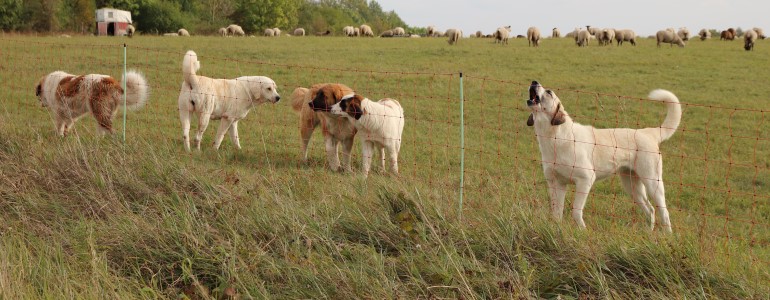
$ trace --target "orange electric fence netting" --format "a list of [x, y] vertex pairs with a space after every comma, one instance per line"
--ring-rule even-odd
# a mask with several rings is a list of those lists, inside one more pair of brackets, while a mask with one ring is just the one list
[[[244, 150], [255, 149], [250, 156], [257, 171], [266, 165], [297, 169], [300, 164], [300, 143], [297, 114], [291, 109], [291, 93], [295, 88], [328, 82], [344, 83], [369, 99], [393, 98], [399, 100], [405, 112], [405, 124], [399, 161], [401, 175], [437, 191], [460, 191], [460, 126], [465, 125], [464, 195], [467, 210], [490, 198], [527, 203], [532, 206], [547, 209], [550, 205], [542, 167], [542, 160], [533, 128], [525, 124], [530, 111], [526, 106], [528, 84], [464, 74], [464, 124], [460, 124], [459, 73], [390, 72], [268, 63], [198, 52], [201, 69], [196, 74], [216, 78], [231, 78], [254, 75], [268, 76], [276, 82], [283, 100], [275, 105], [266, 104], [255, 107], [240, 124], [240, 140]], [[661, 145], [667, 206], [670, 212], [673, 230], [697, 235], [703, 249], [722, 257], [748, 257], [757, 263], [768, 264], [770, 260], [770, 132], [766, 130], [770, 111], [690, 103], [682, 99], [683, 120], [673, 137]], [[41, 135], [55, 135], [51, 118], [35, 99], [33, 90], [40, 77], [58, 69], [75, 74], [99, 73], [121, 78], [123, 67], [123, 45], [107, 44], [87, 45], [23, 41], [4, 39], [0, 41], [0, 69], [3, 101], [2, 123], [19, 122]], [[127, 136], [140, 138], [183, 151], [177, 101], [182, 83], [182, 62], [185, 52], [139, 47], [127, 47], [127, 68], [144, 72], [150, 87], [150, 101], [142, 111], [128, 114]], [[600, 128], [634, 128], [659, 127], [666, 114], [664, 103], [641, 98], [564, 89], [544, 84], [557, 92], [574, 121]], [[595, 184], [590, 192], [584, 214], [589, 228], [634, 227], [641, 232], [648, 228], [648, 221], [615, 176]], [[311, 141], [311, 167], [326, 167], [323, 138], [316, 132]], [[203, 149], [208, 152], [219, 122], [214, 121], [203, 137]], [[352, 166], [359, 170], [361, 156], [357, 140], [353, 150]], [[85, 130], [94, 125], [94, 121], [87, 117], [74, 127]], [[574, 194], [574, 186], [567, 186], [566, 216]], [[137, 127], [144, 127], [141, 138], [134, 131]], [[227, 136], [221, 147], [232, 147]], [[23, 113], [34, 117], [23, 119], [17, 116]], [[194, 118], [191, 136], [198, 128]], [[456, 199], [447, 199], [449, 206]]]

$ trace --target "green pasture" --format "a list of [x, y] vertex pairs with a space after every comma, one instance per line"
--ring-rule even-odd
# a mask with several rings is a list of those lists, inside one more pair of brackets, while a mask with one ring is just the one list
[[[512, 39], [509, 45], [494, 44], [491, 39], [466, 38], [450, 47], [444, 38], [244, 37], [153, 37], [116, 38], [0, 36], [0, 298], [279, 298], [347, 299], [426, 298], [557, 298], [565, 299], [770, 298], [770, 126], [770, 43], [760, 40], [752, 52], [743, 51], [742, 42], [690, 40], [685, 48], [656, 47], [654, 40], [642, 39], [635, 45], [578, 48], [571, 39], [545, 39], [539, 48], [528, 47], [524, 39]], [[657, 87], [673, 91], [685, 106], [680, 130], [662, 146], [667, 200], [675, 233], [650, 232], [643, 216], [616, 178], [595, 184], [584, 214], [588, 230], [577, 230], [567, 211], [561, 224], [549, 220], [549, 203], [533, 128], [527, 127], [526, 89], [533, 79], [556, 91], [575, 121], [600, 127], [659, 127], [666, 113], [662, 104], [643, 99]], [[406, 122], [400, 159], [400, 177], [375, 172], [366, 181], [358, 174], [335, 173], [327, 170], [320, 129], [312, 139], [310, 163], [300, 164], [298, 122], [289, 102], [292, 89], [323, 82], [341, 82], [371, 99], [396, 98], [405, 108]], [[202, 63], [199, 74], [222, 79], [261, 74], [277, 81], [282, 102], [255, 107], [239, 126], [242, 150], [236, 152], [227, 136], [219, 152], [210, 148], [217, 121], [205, 132], [203, 152], [184, 152], [177, 110], [183, 54], [194, 49]], [[69, 137], [56, 136], [51, 115], [34, 97], [34, 88], [41, 76], [59, 69], [75, 74], [99, 73], [121, 78], [125, 43], [128, 67], [146, 74], [152, 97], [142, 110], [128, 112], [125, 144], [121, 111], [113, 137], [97, 138], [93, 117], [80, 119]], [[464, 204], [460, 210], [460, 71], [463, 75], [465, 134]], [[354, 147], [354, 170], [360, 167], [360, 145]]]

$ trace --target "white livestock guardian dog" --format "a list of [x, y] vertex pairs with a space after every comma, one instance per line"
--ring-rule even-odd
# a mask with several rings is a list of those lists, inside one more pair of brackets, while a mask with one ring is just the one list
[[50, 108], [54, 115], [57, 134], [64, 137], [73, 126], [75, 121], [90, 112], [96, 120], [99, 126], [99, 133], [103, 135], [113, 133], [112, 120], [118, 112], [118, 108], [123, 106], [125, 95], [126, 109], [136, 110], [144, 106], [149, 97], [149, 88], [145, 78], [141, 73], [134, 71], [129, 71], [125, 73], [126, 91], [122, 87], [122, 82], [107, 75], [94, 74], [82, 75], [74, 75], [61, 71], [55, 71], [41, 78], [36, 88], [36, 95], [42, 106]]
[[[651, 230], [655, 225], [655, 212], [657, 208], [660, 223], [668, 233], [672, 230], [665, 199], [662, 159], [659, 144], [673, 136], [681, 120], [682, 112], [678, 98], [671, 92], [659, 89], [650, 92], [649, 99], [665, 102], [667, 106], [667, 115], [660, 127], [637, 129], [620, 128], [600, 129], [574, 122], [564, 109], [561, 101], [553, 91], [544, 89], [537, 81], [533, 81], [529, 89], [530, 97], [526, 104], [533, 111], [526, 124], [534, 126], [542, 159], [542, 164], [550, 195], [552, 215], [557, 221], [562, 219], [567, 183], [574, 183], [576, 188], [571, 217], [584, 229], [583, 212], [587, 197], [595, 181], [618, 174], [624, 188], [649, 218], [651, 222]], [[652, 203], [648, 200], [648, 196], [652, 198]]]
[[219, 128], [213, 145], [218, 150], [225, 134], [229, 131], [231, 139], [237, 149], [241, 149], [239, 141], [237, 124], [239, 120], [244, 119], [253, 106], [267, 102], [277, 103], [280, 99], [275, 82], [270, 78], [263, 76], [245, 76], [232, 79], [215, 79], [195, 74], [201, 66], [194, 51], [188, 51], [185, 55], [183, 62], [183, 71], [184, 79], [178, 100], [178, 104], [183, 133], [185, 149], [190, 152], [190, 141], [189, 136], [191, 117], [193, 113], [197, 114], [199, 126], [195, 139], [195, 146], [199, 151], [201, 141], [210, 119], [221, 119]]
[[331, 114], [345, 117], [355, 126], [362, 141], [362, 156], [364, 177], [368, 176], [370, 170], [372, 157], [376, 149], [379, 154], [383, 170], [385, 170], [385, 154], [387, 154], [390, 160], [392, 173], [398, 175], [398, 154], [400, 150], [404, 123], [404, 112], [399, 102], [393, 99], [387, 98], [375, 102], [356, 94], [350, 94], [345, 96], [337, 103], [331, 107]]

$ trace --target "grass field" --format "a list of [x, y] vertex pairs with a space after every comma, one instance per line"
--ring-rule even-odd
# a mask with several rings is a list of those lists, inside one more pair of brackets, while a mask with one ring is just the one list
[[[766, 299], [770, 297], [770, 125], [767, 107], [770, 99], [770, 45], [760, 40], [752, 53], [743, 51], [742, 42], [690, 41], [686, 48], [655, 47], [655, 41], [642, 39], [637, 46], [577, 48], [570, 39], [545, 40], [537, 50], [516, 39], [506, 46], [494, 45], [490, 39], [464, 39], [456, 46], [448, 46], [445, 39], [283, 38], [160, 38], [35, 37], [0, 35], [0, 273], [0, 298], [228, 298], [368, 298], [577, 298], [700, 298]], [[599, 127], [659, 127], [665, 114], [664, 106], [642, 99], [655, 87], [673, 91], [685, 105], [682, 124], [673, 138], [662, 145], [667, 197], [675, 234], [647, 231], [645, 219], [616, 179], [595, 184], [584, 214], [589, 230], [577, 230], [568, 215], [560, 225], [548, 219], [549, 204], [533, 129], [527, 127], [526, 88], [533, 79], [556, 90], [574, 120]], [[322, 82], [343, 82], [371, 99], [390, 97], [400, 100], [407, 116], [400, 161], [401, 177], [375, 173], [366, 181], [357, 174], [337, 174], [326, 170], [321, 137], [318, 132], [311, 142], [312, 159], [300, 165], [297, 119], [288, 102], [292, 89]], [[242, 150], [235, 151], [227, 138], [218, 152], [210, 148], [216, 122], [205, 132], [203, 152], [184, 152], [176, 108], [184, 51], [196, 50], [204, 76], [228, 78], [251, 74], [273, 77], [284, 100], [275, 105], [257, 106], [239, 126]], [[127, 46], [128, 67], [144, 72], [151, 86], [151, 100], [143, 110], [128, 113], [126, 136], [97, 137], [93, 117], [80, 119], [72, 135], [62, 139], [55, 135], [52, 116], [33, 97], [38, 78], [57, 69], [76, 74], [99, 73], [121, 77], [124, 42]], [[462, 215], [458, 203], [460, 187], [460, 70], [463, 75], [465, 131], [465, 179]], [[354, 165], [360, 166], [360, 146], [355, 143]], [[117, 132], [123, 132], [122, 118], [116, 118]]]

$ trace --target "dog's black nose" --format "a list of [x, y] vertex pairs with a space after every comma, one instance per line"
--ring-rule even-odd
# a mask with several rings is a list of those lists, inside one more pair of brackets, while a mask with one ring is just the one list
[[541, 85], [537, 82], [539, 81], [532, 81], [531, 85], [534, 86]]
[[275, 102], [279, 102], [281, 98], [280, 96], [276, 96], [275, 98]]

